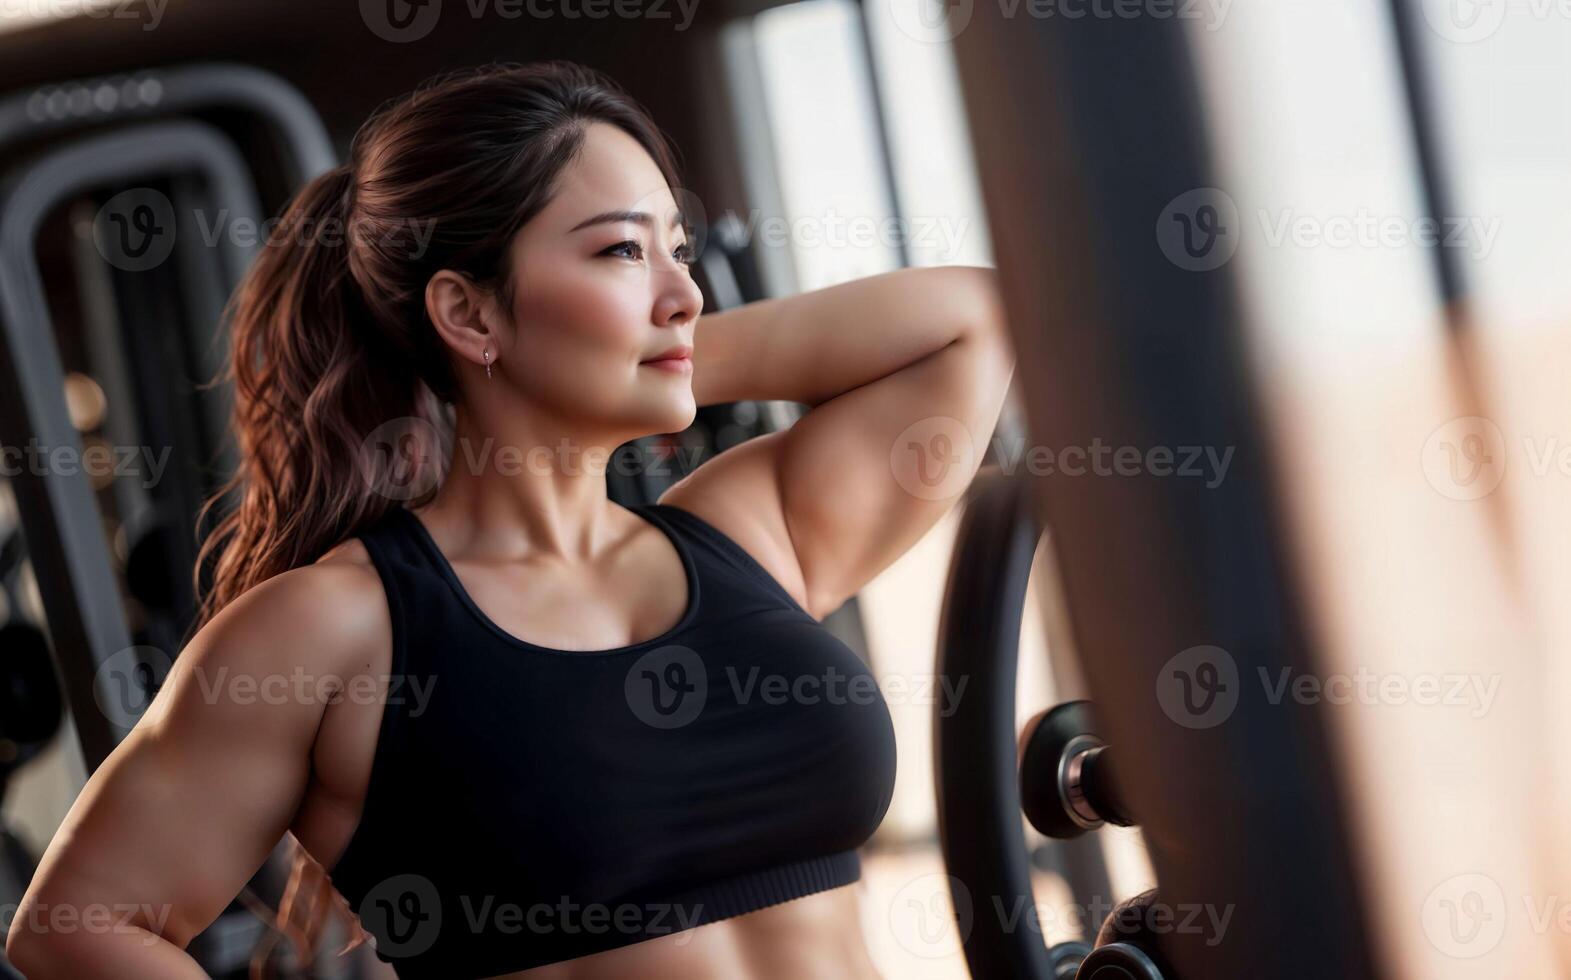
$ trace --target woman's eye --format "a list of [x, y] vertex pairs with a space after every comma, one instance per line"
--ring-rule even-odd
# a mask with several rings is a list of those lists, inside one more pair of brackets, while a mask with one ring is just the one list
[[[627, 240], [611, 246], [604, 250], [602, 254], [628, 257], [635, 259], [642, 258], [642, 247], [640, 243], [634, 240]], [[679, 263], [690, 266], [696, 263], [697, 259], [696, 253], [691, 243], [684, 243], [673, 250], [673, 256]]]

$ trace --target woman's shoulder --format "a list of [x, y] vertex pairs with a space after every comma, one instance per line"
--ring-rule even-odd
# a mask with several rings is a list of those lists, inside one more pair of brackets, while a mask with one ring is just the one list
[[315, 562], [279, 573], [249, 588], [218, 613], [198, 634], [210, 646], [233, 651], [246, 650], [257, 660], [297, 666], [327, 674], [355, 669], [391, 643], [391, 624], [381, 581], [363, 544], [353, 538], [331, 549]]
[[728, 537], [781, 584], [796, 602], [809, 610], [803, 573], [792, 541], [774, 477], [773, 455], [777, 433], [771, 433], [732, 447], [705, 462], [660, 495], [658, 503], [690, 513]]

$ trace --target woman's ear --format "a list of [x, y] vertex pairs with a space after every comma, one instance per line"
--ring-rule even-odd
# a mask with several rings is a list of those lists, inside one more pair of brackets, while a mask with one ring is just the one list
[[425, 303], [428, 316], [445, 343], [460, 356], [477, 364], [483, 361], [482, 351], [489, 348], [493, 363], [499, 351], [496, 303], [490, 292], [482, 288], [467, 275], [444, 268], [433, 275], [426, 285]]

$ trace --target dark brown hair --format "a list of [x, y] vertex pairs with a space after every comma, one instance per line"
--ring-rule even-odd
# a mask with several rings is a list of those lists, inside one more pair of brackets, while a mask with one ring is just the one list
[[[196, 574], [198, 592], [207, 567], [212, 577], [187, 638], [242, 593], [279, 573], [308, 564], [408, 499], [416, 506], [434, 494], [447, 463], [452, 424], [446, 406], [461, 398], [452, 361], [425, 308], [425, 286], [439, 269], [461, 272], [512, 309], [507, 250], [516, 233], [552, 199], [559, 177], [580, 151], [589, 123], [611, 123], [640, 141], [675, 190], [679, 184], [673, 149], [644, 108], [604, 75], [570, 61], [498, 64], [440, 74], [374, 112], [352, 139], [349, 162], [311, 180], [294, 195], [224, 311], [231, 330], [232, 359], [218, 383], [233, 383], [233, 432], [239, 453], [239, 469], [203, 507], [202, 516], [232, 494], [235, 504], [201, 545]], [[367, 449], [391, 423], [399, 428], [390, 441], [402, 452], [397, 488], [427, 488], [417, 493], [390, 492], [380, 471], [368, 472]], [[310, 960], [325, 908], [306, 907], [304, 926], [297, 928], [299, 904], [286, 899], [277, 923]], [[289, 896], [320, 895], [322, 871], [298, 846]]]

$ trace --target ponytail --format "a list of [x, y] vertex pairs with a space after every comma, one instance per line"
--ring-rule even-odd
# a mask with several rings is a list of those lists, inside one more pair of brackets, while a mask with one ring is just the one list
[[[310, 562], [385, 513], [411, 484], [434, 490], [434, 474], [401, 472], [402, 484], [386, 481], [386, 451], [435, 434], [440, 411], [404, 358], [387, 351], [353, 274], [356, 229], [350, 219], [354, 177], [345, 165], [310, 180], [291, 201], [225, 309], [231, 332], [232, 354], [225, 379], [234, 387], [233, 425], [240, 464], [233, 476], [203, 508], [203, 517], [222, 497], [238, 492], [238, 506], [221, 520], [198, 552], [198, 577], [213, 555], [212, 584], [190, 629], [193, 634], [227, 604], [261, 581]], [[428, 468], [442, 461], [434, 445], [392, 461]]]

